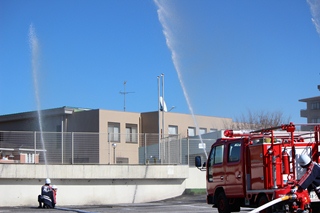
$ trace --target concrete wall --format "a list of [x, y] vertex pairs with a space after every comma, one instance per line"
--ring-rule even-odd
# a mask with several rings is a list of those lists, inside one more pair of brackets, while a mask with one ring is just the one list
[[206, 173], [205, 171], [201, 171], [197, 168], [195, 167], [190, 167], [189, 170], [189, 175], [187, 179], [186, 180], [186, 189], [206, 189]]
[[46, 167], [45, 165], [7, 164], [0, 164], [0, 189], [1, 193], [0, 206], [38, 206], [37, 197], [40, 192], [40, 188], [43, 184], [46, 177], [50, 177], [53, 184], [58, 186], [57, 201], [57, 206], [76, 205], [97, 205], [127, 203], [140, 203], [161, 200], [178, 196], [182, 194], [186, 187], [186, 180], [189, 176], [189, 167], [177, 165], [107, 165], [49, 165]]

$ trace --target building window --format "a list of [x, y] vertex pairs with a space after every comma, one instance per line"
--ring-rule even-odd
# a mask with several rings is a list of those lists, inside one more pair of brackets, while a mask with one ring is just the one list
[[177, 135], [178, 133], [178, 126], [169, 125], [168, 130], [168, 134], [173, 135]]
[[135, 124], [126, 124], [126, 142], [136, 143], [138, 142], [138, 138], [137, 125]]
[[320, 123], [320, 118], [312, 118], [311, 121], [311, 123]]
[[121, 157], [117, 157], [116, 160], [116, 164], [129, 164], [129, 158]]
[[217, 129], [213, 128], [212, 129], [211, 127], [210, 132], [214, 132], [219, 131]]
[[196, 135], [196, 131], [195, 127], [188, 127], [188, 136], [195, 136]]
[[205, 134], [207, 133], [207, 129], [205, 128], [201, 128], [200, 127], [199, 132], [200, 135]]
[[311, 103], [311, 108], [312, 110], [316, 110], [320, 109], [320, 102], [313, 102], [315, 103]]
[[120, 142], [120, 123], [118, 123], [108, 122], [108, 138], [109, 142]]

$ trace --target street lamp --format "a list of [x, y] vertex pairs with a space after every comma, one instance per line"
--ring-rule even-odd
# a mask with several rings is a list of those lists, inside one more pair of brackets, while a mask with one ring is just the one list
[[117, 145], [118, 144], [114, 143], [112, 145], [114, 151], [113, 152], [114, 160], [114, 164], [116, 164], [116, 149]]

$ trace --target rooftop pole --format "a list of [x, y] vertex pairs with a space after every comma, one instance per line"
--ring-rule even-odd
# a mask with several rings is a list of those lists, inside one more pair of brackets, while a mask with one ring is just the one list
[[135, 93], [133, 92], [126, 92], [126, 85], [127, 81], [124, 81], [123, 86], [124, 84], [124, 92], [121, 92], [120, 90], [120, 94], [124, 95], [124, 111], [126, 111], [126, 94], [131, 93]]
[[158, 141], [159, 149], [158, 147], [159, 151], [158, 149], [159, 155], [159, 161], [161, 158], [161, 137], [160, 133], [161, 135], [160, 119], [160, 76], [157, 76], [158, 93]]

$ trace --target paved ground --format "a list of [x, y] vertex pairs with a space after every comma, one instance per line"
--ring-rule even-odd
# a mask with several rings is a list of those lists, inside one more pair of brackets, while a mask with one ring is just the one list
[[[149, 213], [165, 213], [169, 212], [182, 213], [197, 213], [195, 212], [204, 213], [218, 213], [217, 209], [212, 207], [211, 205], [206, 204], [205, 195], [184, 195], [179, 197], [162, 201], [149, 203], [137, 204], [106, 205], [102, 206], [59, 206], [57, 205], [55, 209], [38, 209], [36, 206], [32, 207], [0, 207], [0, 213], [9, 213], [13, 212], [18, 213], [32, 212], [37, 213], [45, 212], [60, 213], [74, 212], [81, 213], [106, 213], [104, 212], [113, 213], [138, 212]], [[251, 211], [253, 209], [246, 208], [242, 208], [241, 211], [243, 213]]]

